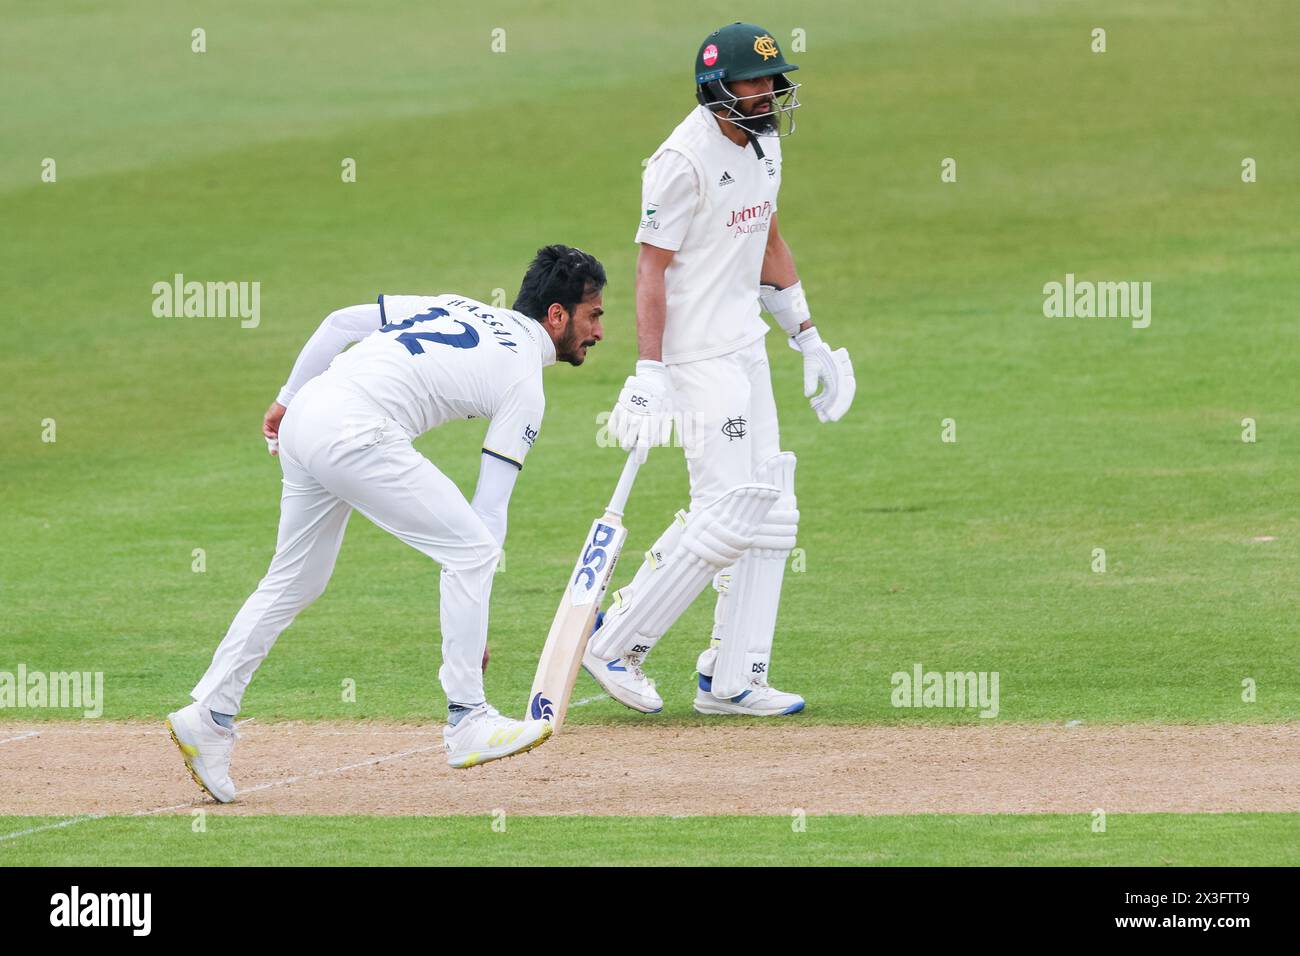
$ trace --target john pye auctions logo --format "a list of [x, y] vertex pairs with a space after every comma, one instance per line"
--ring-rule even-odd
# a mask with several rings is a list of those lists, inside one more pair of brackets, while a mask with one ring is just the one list
[[735, 229], [733, 236], [767, 231], [772, 212], [772, 201], [764, 201], [762, 204], [744, 207], [731, 211], [726, 227]]

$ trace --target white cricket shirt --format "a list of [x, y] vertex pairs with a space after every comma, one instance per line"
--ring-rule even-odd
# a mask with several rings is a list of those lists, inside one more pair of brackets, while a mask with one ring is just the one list
[[482, 451], [520, 467], [540, 430], [545, 404], [541, 370], [556, 361], [555, 344], [537, 321], [509, 309], [495, 308], [454, 293], [432, 296], [380, 295], [379, 304], [385, 324], [335, 359], [321, 377], [365, 394], [413, 438], [451, 419], [482, 418], [490, 420]]
[[780, 138], [773, 136], [758, 137], [765, 158], [759, 159], [752, 145], [738, 146], [723, 134], [711, 112], [699, 105], [673, 132], [650, 159], [643, 179], [641, 219], [635, 241], [675, 252], [665, 274], [666, 314], [663, 350], [664, 363], [679, 364], [730, 353], [762, 337], [769, 330], [760, 316], [759, 291], [762, 264], [771, 220], [776, 213], [781, 176]]

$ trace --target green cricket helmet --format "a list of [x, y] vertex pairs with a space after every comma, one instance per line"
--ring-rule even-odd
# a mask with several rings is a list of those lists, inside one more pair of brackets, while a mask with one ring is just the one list
[[[799, 67], [786, 61], [776, 41], [768, 31], [754, 24], [736, 22], [714, 32], [702, 43], [695, 60], [696, 96], [700, 104], [753, 135], [789, 135], [795, 128], [793, 112], [800, 104], [795, 93], [801, 84], [793, 83], [785, 75]], [[746, 101], [766, 99], [766, 94], [742, 97], [734, 96], [728, 83], [759, 78], [773, 76], [772, 110], [754, 117], [746, 111]]]

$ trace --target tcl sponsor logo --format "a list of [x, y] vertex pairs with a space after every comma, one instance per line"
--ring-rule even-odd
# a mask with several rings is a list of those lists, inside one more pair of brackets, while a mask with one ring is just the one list
[[772, 201], [765, 201], [761, 204], [743, 207], [731, 211], [729, 219], [726, 224], [726, 228], [735, 230], [733, 236], [766, 231], [772, 214]]

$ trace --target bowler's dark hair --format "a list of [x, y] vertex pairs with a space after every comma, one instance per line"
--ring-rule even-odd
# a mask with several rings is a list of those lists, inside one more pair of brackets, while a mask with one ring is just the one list
[[558, 303], [571, 314], [577, 304], [603, 288], [607, 281], [604, 267], [596, 258], [579, 249], [560, 244], [541, 247], [530, 264], [512, 308], [538, 321], [544, 321], [551, 304]]

